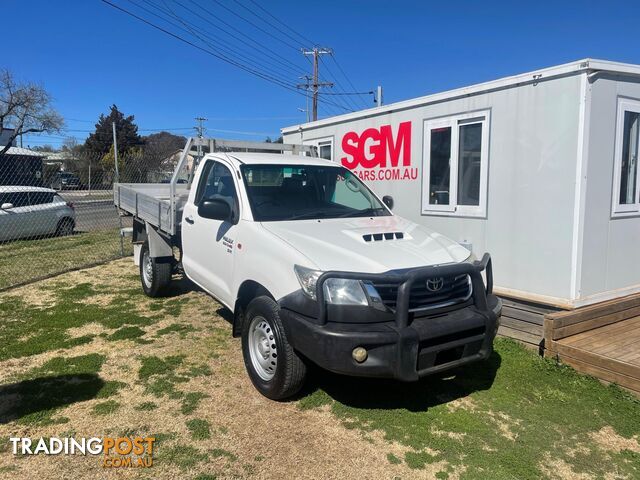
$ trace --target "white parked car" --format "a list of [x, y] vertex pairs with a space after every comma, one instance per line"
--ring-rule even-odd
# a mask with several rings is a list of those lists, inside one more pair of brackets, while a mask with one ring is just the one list
[[392, 198], [379, 199], [356, 175], [336, 163], [308, 156], [261, 153], [210, 153], [201, 160], [189, 185], [178, 184], [178, 169], [170, 184], [116, 184], [113, 191], [116, 205], [134, 216], [133, 239], [144, 292], [151, 296], [163, 295], [178, 264], [172, 249], [181, 248], [181, 264], [187, 276], [234, 313], [233, 336], [241, 336], [245, 366], [255, 387], [268, 398], [281, 399], [295, 394], [302, 387], [308, 362], [342, 374], [414, 381], [420, 377], [488, 358], [499, 323], [502, 302], [492, 293], [491, 261], [488, 253], [477, 261], [468, 249], [435, 232], [391, 213]]
[[75, 227], [75, 212], [72, 204], [67, 202], [52, 189], [28, 186], [0, 186], [0, 241], [10, 240], [48, 235], [71, 235]]

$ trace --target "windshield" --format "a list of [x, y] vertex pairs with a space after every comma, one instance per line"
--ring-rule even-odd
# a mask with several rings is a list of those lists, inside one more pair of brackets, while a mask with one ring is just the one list
[[242, 165], [241, 170], [255, 221], [278, 221], [302, 219], [313, 219], [351, 217], [380, 216], [391, 215], [388, 211], [366, 186], [352, 173], [343, 167], [292, 165]]

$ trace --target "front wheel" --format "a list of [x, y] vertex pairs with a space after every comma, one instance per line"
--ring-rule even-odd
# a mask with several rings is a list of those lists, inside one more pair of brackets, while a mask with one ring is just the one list
[[242, 347], [245, 366], [252, 382], [258, 391], [265, 396], [274, 400], [281, 400], [292, 396], [300, 390], [304, 383], [307, 367], [288, 342], [279, 314], [279, 306], [274, 300], [266, 296], [261, 296], [251, 301], [247, 308], [242, 331]]
[[171, 258], [153, 258], [150, 254], [148, 242], [145, 242], [141, 248], [140, 257], [140, 273], [141, 281], [144, 293], [150, 297], [159, 297], [164, 296], [167, 292], [171, 283], [172, 267]]

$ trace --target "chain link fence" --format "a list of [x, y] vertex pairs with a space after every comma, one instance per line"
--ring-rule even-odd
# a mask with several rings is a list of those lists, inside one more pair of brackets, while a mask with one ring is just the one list
[[[20, 149], [18, 153], [0, 156], [0, 290], [57, 274], [62, 272], [95, 264], [131, 254], [131, 239], [121, 237], [121, 228], [131, 227], [131, 217], [120, 217], [113, 203], [113, 183], [117, 180], [113, 155], [95, 155], [80, 153], [47, 155]], [[162, 157], [143, 153], [120, 155], [118, 159], [119, 181], [135, 183], [161, 183], [169, 181], [180, 153], [176, 152]]]

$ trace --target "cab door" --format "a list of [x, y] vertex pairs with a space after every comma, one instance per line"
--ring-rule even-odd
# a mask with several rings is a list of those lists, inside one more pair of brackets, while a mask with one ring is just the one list
[[[235, 301], [232, 294], [232, 287], [234, 268], [234, 261], [237, 242], [238, 227], [237, 223], [240, 218], [238, 188], [231, 166], [219, 160], [208, 159], [202, 166], [202, 172], [192, 201], [188, 201], [184, 208], [182, 225], [183, 267], [189, 278], [206, 290], [223, 303], [232, 308]], [[235, 221], [223, 221], [201, 217], [198, 213], [198, 208], [204, 200], [223, 199], [231, 204]]]

